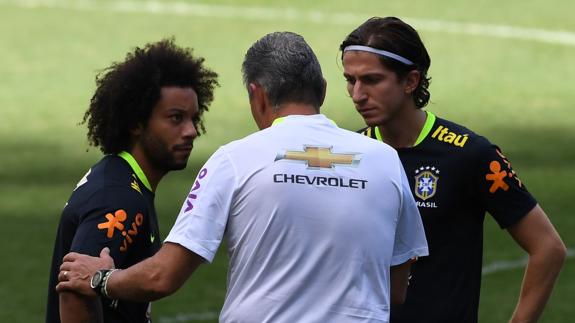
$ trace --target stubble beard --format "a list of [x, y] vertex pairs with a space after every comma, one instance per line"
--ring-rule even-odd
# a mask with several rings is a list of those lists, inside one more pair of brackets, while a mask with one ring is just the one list
[[151, 165], [157, 170], [167, 172], [177, 170], [182, 170], [186, 168], [188, 159], [189, 156], [181, 161], [176, 161], [173, 153], [166, 144], [146, 132], [145, 131], [141, 139], [141, 145], [146, 156]]

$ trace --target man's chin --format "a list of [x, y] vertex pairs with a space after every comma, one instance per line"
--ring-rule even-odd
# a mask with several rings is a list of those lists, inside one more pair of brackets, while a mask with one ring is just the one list
[[190, 154], [189, 152], [186, 154], [181, 153], [179, 154], [173, 154], [171, 159], [169, 163], [170, 169], [171, 170], [181, 170], [186, 169]]
[[185, 160], [179, 159], [181, 160], [174, 160], [173, 158], [168, 160], [167, 159], [157, 164], [160, 168], [168, 172], [171, 171], [176, 171], [185, 169], [187, 166], [188, 159], [186, 158]]
[[370, 127], [383, 126], [390, 120], [384, 117], [378, 117], [376, 118], [364, 118], [364, 123], [368, 126]]
[[380, 124], [379, 120], [375, 119], [364, 119], [365, 124], [370, 127], [372, 127], [380, 125]]
[[185, 169], [187, 166], [187, 159], [186, 161], [180, 162], [176, 162], [172, 163], [171, 167], [170, 167], [172, 171], [176, 171]]

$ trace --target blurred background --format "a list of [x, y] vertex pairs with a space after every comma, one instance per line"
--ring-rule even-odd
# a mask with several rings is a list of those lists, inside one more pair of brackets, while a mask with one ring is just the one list
[[[575, 6], [570, 0], [496, 0], [454, 1], [443, 0], [381, 1], [314, 1], [214, 0], [192, 1], [0, 0], [0, 244], [3, 250], [0, 271], [0, 322], [42, 322], [44, 317], [50, 260], [60, 212], [77, 182], [91, 165], [101, 158], [101, 153], [87, 144], [85, 127], [79, 125], [94, 90], [94, 75], [115, 61], [120, 61], [136, 46], [173, 36], [179, 45], [194, 48], [195, 54], [206, 58], [207, 65], [218, 73], [221, 86], [206, 118], [208, 134], [197, 139], [187, 170], [169, 174], [158, 187], [156, 205], [164, 238], [172, 225], [199, 168], [217, 147], [255, 131], [240, 73], [242, 59], [249, 46], [264, 34], [274, 31], [292, 31], [303, 35], [318, 55], [328, 82], [328, 94], [322, 112], [345, 128], [356, 130], [364, 126], [346, 93], [338, 46], [346, 35], [370, 16], [399, 16], [418, 29], [431, 55], [431, 104], [426, 108], [439, 116], [462, 124], [487, 137], [502, 148], [520, 177], [547, 212], [569, 249], [569, 256], [541, 322], [571, 322], [575, 313], [572, 297], [575, 293], [574, 247], [575, 118], [572, 111], [575, 100], [575, 20], [571, 17]], [[486, 219], [484, 266], [479, 322], [505, 322], [511, 315], [517, 298], [526, 254], [487, 215]], [[153, 303], [154, 322], [215, 322], [225, 294], [227, 260], [223, 246], [215, 262], [202, 267], [175, 296]]]

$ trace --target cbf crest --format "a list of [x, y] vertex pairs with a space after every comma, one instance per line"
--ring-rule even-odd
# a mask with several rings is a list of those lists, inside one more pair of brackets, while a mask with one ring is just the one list
[[440, 170], [435, 167], [427, 166], [423, 166], [416, 169], [415, 174], [415, 195], [422, 200], [426, 200], [432, 197], [436, 194], [438, 183]]

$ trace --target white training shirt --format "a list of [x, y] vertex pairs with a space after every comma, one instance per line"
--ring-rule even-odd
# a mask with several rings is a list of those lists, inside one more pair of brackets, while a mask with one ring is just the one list
[[221, 147], [209, 159], [199, 173], [166, 241], [179, 244], [211, 262], [225, 235], [229, 255], [228, 288], [220, 322], [272, 322], [276, 323], [313, 322], [388, 322], [390, 302], [389, 267], [404, 263], [413, 257], [428, 255], [427, 245], [421, 220], [402, 166], [395, 150], [383, 143], [340, 128], [321, 114], [308, 116], [294, 115], [277, 120], [273, 126]]

